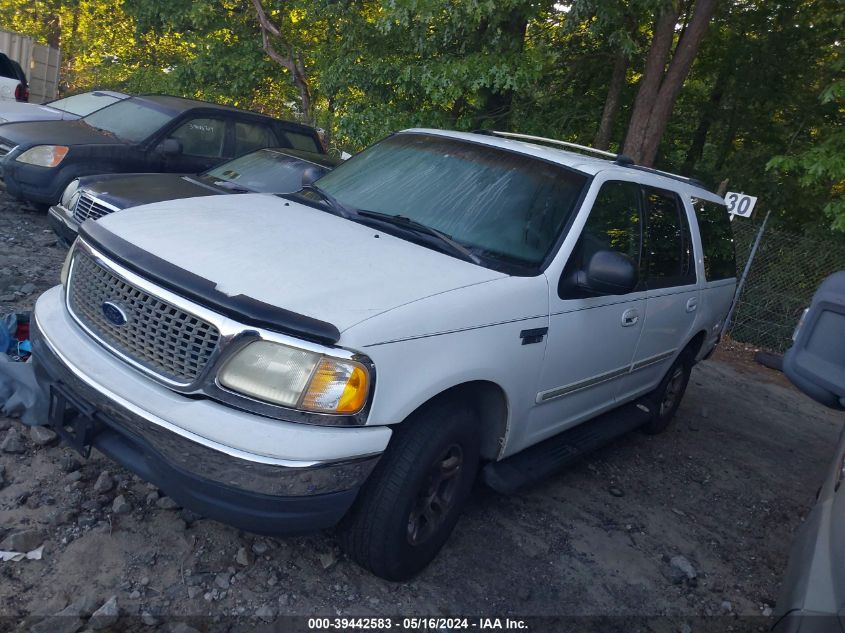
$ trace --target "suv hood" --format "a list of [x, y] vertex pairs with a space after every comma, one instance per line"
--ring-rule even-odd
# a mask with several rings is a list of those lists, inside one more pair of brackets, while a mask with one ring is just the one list
[[176, 174], [145, 173], [147, 174], [112, 174], [80, 178], [80, 188], [102, 201], [120, 209], [163, 201], [222, 194], [234, 192], [205, 182], [196, 177]]
[[0, 128], [0, 136], [16, 145], [38, 145], [42, 144], [55, 145], [125, 144], [122, 140], [113, 135], [98, 130], [79, 120], [72, 121], [60, 120], [58, 121], [39, 121], [3, 124]]
[[436, 294], [505, 277], [504, 274], [481, 267], [314, 208], [267, 194], [245, 194], [177, 200], [131, 208], [109, 215], [98, 221], [99, 226], [152, 254], [198, 276], [216, 283], [216, 290], [230, 296], [243, 295], [277, 307], [333, 324], [341, 332], [357, 323], [394, 308]]

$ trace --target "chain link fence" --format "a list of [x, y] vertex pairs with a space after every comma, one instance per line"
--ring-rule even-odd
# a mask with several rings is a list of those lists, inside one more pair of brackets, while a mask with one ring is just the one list
[[[820, 282], [834, 272], [845, 269], [845, 240], [809, 238], [773, 228], [769, 224], [765, 228], [737, 303], [728, 331], [732, 339], [769, 351], [784, 352], [790, 347], [792, 332], [803, 311], [808, 305]], [[736, 249], [738, 275], [742, 274], [762, 224], [736, 217], [732, 223]]]

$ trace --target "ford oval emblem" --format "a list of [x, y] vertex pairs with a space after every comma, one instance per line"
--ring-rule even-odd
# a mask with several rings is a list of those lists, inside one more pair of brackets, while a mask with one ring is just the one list
[[112, 324], [119, 327], [124, 325], [128, 322], [128, 318], [124, 310], [117, 304], [110, 301], [106, 301], [101, 306], [102, 313], [107, 321]]

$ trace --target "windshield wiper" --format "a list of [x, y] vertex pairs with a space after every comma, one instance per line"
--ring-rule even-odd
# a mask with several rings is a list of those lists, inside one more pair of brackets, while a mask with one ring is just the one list
[[482, 260], [476, 255], [463, 245], [450, 236], [425, 224], [416, 221], [410, 218], [400, 215], [385, 214], [371, 211], [359, 210], [358, 215], [399, 226], [415, 232], [427, 235], [435, 238], [449, 250], [460, 258], [478, 265], [482, 265]]
[[342, 203], [333, 196], [321, 188], [314, 184], [302, 185], [302, 190], [311, 191], [315, 193], [332, 208], [336, 215], [348, 219], [355, 217], [360, 213], [357, 210]]
[[230, 181], [222, 180], [216, 180], [216, 178], [213, 182], [214, 185], [237, 193], [249, 193], [253, 191]]

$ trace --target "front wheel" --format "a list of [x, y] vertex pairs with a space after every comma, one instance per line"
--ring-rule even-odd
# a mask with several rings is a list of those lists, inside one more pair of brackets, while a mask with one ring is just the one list
[[672, 420], [680, 404], [688, 384], [694, 362], [693, 354], [688, 350], [684, 350], [675, 361], [655, 391], [649, 396], [655, 409], [652, 419], [642, 428], [646, 434], [656, 434], [665, 430]]
[[340, 525], [339, 532], [341, 546], [352, 559], [378, 576], [393, 581], [405, 580], [415, 575], [431, 562], [451, 534], [471, 490], [479, 465], [479, 441], [471, 410], [464, 404], [441, 401], [413, 414], [397, 428], [387, 449], [361, 493], [353, 509]]

